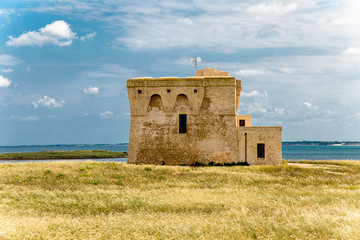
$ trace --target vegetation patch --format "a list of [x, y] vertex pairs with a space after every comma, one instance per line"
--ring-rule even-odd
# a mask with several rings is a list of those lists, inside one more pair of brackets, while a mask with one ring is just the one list
[[[349, 161], [343, 166], [329, 160], [326, 164], [300, 163], [290, 163], [277, 166], [222, 166], [194, 167], [188, 166], [134, 165], [123, 163], [83, 161], [57, 162], [0, 163], [0, 239], [220, 239], [357, 239], [360, 234], [360, 164], [355, 161]], [[333, 174], [339, 171], [343, 174]]]
[[6, 153], [0, 154], [0, 160], [37, 160], [58, 159], [89, 159], [112, 158], [123, 158], [127, 157], [127, 152], [115, 152], [104, 150], [78, 150], [74, 151], [51, 151], [35, 152], [13, 153]]

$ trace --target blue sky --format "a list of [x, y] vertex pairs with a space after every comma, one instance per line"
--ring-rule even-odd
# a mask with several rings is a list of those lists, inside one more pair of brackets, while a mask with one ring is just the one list
[[237, 1], [233, 0], [219, 1], [114, 1], [47, 0], [25, 1], [0, 1], [0, 145], [87, 143], [115, 143], [128, 142], [130, 116], [126, 90], [126, 80], [133, 77], [193, 76], [195, 72], [189, 59], [199, 56], [203, 59], [198, 68], [215, 68], [225, 71], [242, 80], [243, 89], [240, 101], [239, 114], [252, 114], [254, 125], [263, 126], [283, 125], [283, 140], [337, 140], [360, 141], [360, 127], [360, 5], [359, 1]]

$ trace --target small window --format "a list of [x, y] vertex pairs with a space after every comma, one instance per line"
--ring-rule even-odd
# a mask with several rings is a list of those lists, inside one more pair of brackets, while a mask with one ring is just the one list
[[185, 114], [179, 114], [179, 133], [187, 133], [187, 115]]
[[257, 146], [257, 157], [260, 158], [265, 158], [265, 144], [261, 143], [258, 143]]
[[194, 89], [194, 93], [197, 93], [199, 91], [196, 89]]
[[245, 120], [239, 120], [239, 126], [245, 126]]
[[167, 89], [167, 92], [170, 93], [172, 91], [169, 89]]
[[138, 92], [140, 95], [142, 92], [142, 90], [139, 89]]

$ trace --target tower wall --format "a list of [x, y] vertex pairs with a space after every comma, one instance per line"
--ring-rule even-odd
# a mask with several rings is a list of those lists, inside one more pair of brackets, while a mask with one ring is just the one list
[[[197, 162], [205, 164], [212, 163], [238, 162], [239, 157], [236, 124], [236, 117], [241, 88], [241, 82], [233, 77], [220, 76], [215, 77], [169, 78], [139, 78], [127, 80], [127, 85], [131, 114], [128, 163], [176, 164], [193, 164]], [[186, 114], [186, 133], [179, 133], [179, 114]]]

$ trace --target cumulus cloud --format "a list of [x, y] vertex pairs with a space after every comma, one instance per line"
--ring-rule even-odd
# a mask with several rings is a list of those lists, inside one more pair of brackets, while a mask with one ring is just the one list
[[65, 100], [57, 101], [53, 98], [46, 95], [43, 98], [36, 101], [33, 101], [32, 104], [34, 108], [37, 108], [41, 106], [45, 107], [54, 108], [63, 107], [64, 103], [65, 105]]
[[91, 39], [95, 37], [97, 33], [95, 32], [91, 33], [89, 33], [84, 36], [81, 36], [80, 39], [81, 41], [85, 41], [87, 39]]
[[1, 72], [8, 73], [10, 73], [14, 71], [14, 69], [10, 68], [1, 68]]
[[11, 55], [6, 54], [2, 54], [1, 56], [0, 54], [0, 65], [4, 65], [7, 66], [15, 65], [21, 62], [18, 58]]
[[4, 77], [0, 75], [0, 87], [8, 87], [10, 85], [12, 81], [7, 78]]
[[31, 31], [24, 33], [18, 37], [9, 36], [9, 40], [5, 43], [9, 46], [16, 46], [14, 47], [23, 46], [42, 46], [47, 44], [51, 44], [59, 46], [70, 46], [72, 43], [74, 38], [76, 38], [76, 33], [72, 31], [72, 30], [69, 24], [62, 20], [59, 20], [47, 25], [44, 27], [39, 29], [39, 31]]
[[84, 88], [83, 91], [85, 94], [90, 95], [95, 95], [99, 94], [99, 88], [97, 87], [90, 87], [88, 88]]
[[108, 118], [113, 116], [114, 114], [114, 113], [110, 111], [106, 111], [102, 113], [99, 113], [100, 116], [104, 118]]

